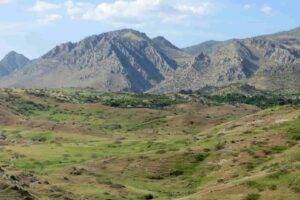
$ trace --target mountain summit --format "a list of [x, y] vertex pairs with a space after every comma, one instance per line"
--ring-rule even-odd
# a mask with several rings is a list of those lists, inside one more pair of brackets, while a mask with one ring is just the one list
[[17, 70], [21, 69], [22, 68], [27, 64], [28, 64], [30, 60], [23, 55], [21, 54], [16, 53], [15, 51], [10, 51], [0, 62], [0, 77], [6, 76], [9, 75]]

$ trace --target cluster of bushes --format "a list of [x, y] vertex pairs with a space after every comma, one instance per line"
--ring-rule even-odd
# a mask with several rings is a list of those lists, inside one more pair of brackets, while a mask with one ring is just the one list
[[37, 103], [30, 101], [23, 101], [25, 102], [20, 102], [16, 104], [15, 109], [18, 113], [20, 113], [24, 115], [29, 115], [33, 114], [34, 111], [45, 111], [49, 109], [49, 107], [45, 105]]
[[10, 108], [16, 112], [22, 115], [28, 116], [32, 114], [36, 111], [47, 111], [50, 107], [47, 105], [36, 102], [22, 98], [23, 97], [10, 93], [8, 93], [5, 99], [5, 101], [9, 103], [8, 106]]
[[[180, 91], [179, 95], [165, 95], [143, 94], [119, 93], [115, 93], [101, 92], [96, 90], [88, 89], [83, 90], [77, 89], [51, 90], [37, 89], [26, 90], [26, 94], [33, 95], [39, 97], [45, 97], [52, 98], [56, 100], [61, 102], [76, 103], [101, 103], [108, 106], [115, 107], [121, 107], [128, 108], [133, 107], [156, 108], [161, 108], [169, 106], [173, 104], [181, 103], [186, 101], [180, 94], [192, 95], [194, 93], [191, 91]], [[296, 105], [300, 104], [300, 99], [299, 95], [279, 95], [271, 93], [265, 92], [256, 93], [252, 92], [253, 95], [236, 92], [224, 94], [211, 95], [208, 93], [202, 93], [198, 92], [199, 97], [205, 99], [205, 102], [221, 103], [225, 103], [234, 104], [241, 103], [253, 105], [264, 108], [280, 105], [288, 105], [286, 104]]]
[[41, 97], [48, 97], [53, 98], [61, 102], [76, 103], [101, 103], [108, 106], [115, 107], [127, 107], [125, 108], [133, 107], [156, 108], [161, 108], [182, 102], [184, 101], [174, 94], [172, 97], [165, 95], [143, 94], [118, 93], [113, 93], [101, 92], [93, 90], [71, 90], [73, 89], [65, 90], [44, 90], [40, 89], [38, 90], [26, 90], [27, 94], [36, 96]]
[[242, 94], [236, 93], [228, 93], [230, 94], [222, 95], [217, 95], [207, 96], [205, 97], [214, 102], [221, 103], [227, 103], [232, 104], [241, 103], [253, 105], [263, 108], [280, 105], [286, 105], [290, 104], [292, 105], [296, 105], [300, 104], [300, 98], [294, 97], [287, 97], [280, 95], [261, 95], [247, 96]]
[[109, 106], [116, 107], [135, 107], [156, 108], [161, 108], [169, 106], [173, 104], [179, 103], [181, 101], [162, 95], [148, 95], [142, 94], [144, 95], [134, 94], [125, 94], [127, 95], [122, 95], [114, 97], [104, 99], [102, 103]]

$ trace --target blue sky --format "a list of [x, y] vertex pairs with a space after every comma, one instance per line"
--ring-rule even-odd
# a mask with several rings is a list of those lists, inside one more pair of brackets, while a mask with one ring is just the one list
[[30, 58], [36, 58], [42, 55], [59, 43], [70, 41], [78, 41], [83, 38], [90, 35], [123, 28], [132, 28], [145, 32], [151, 37], [162, 35], [179, 47], [183, 47], [209, 40], [224, 40], [232, 38], [241, 38], [287, 30], [300, 26], [300, 0], [44, 0], [0, 0], [0, 59], [9, 51], [14, 50]]

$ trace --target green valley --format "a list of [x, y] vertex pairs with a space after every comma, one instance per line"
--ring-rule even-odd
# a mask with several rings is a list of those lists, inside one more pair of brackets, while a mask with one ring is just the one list
[[210, 96], [201, 95], [200, 93], [159, 95], [98, 92], [91, 89], [38, 90], [2, 89], [0, 93], [0, 176], [0, 198], [5, 199], [209, 199], [226, 199], [230, 200], [241, 199], [299, 199], [300, 195], [299, 163], [300, 111], [297, 98], [292, 97], [280, 104], [269, 103], [251, 105], [239, 100], [227, 101], [220, 97], [226, 93], [215, 92]]

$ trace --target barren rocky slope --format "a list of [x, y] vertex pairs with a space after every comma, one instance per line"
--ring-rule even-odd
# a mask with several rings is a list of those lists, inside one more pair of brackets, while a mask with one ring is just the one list
[[[174, 46], [164, 46], [160, 40], [152, 40], [143, 33], [129, 29], [119, 30], [89, 37], [77, 43], [67, 43], [59, 45], [40, 58], [31, 63], [17, 73], [1, 79], [1, 86], [9, 87], [13, 86], [18, 87], [45, 87], [49, 88], [66, 87], [93, 87], [107, 91], [121, 91], [142, 92], [149, 89], [163, 80], [168, 76], [172, 75], [175, 70], [187, 59], [191, 57]], [[174, 55], [174, 58], [169, 55]]]
[[300, 68], [300, 28], [291, 31], [240, 40], [236, 39], [223, 42], [211, 42], [185, 49], [189, 53], [195, 55], [194, 63], [187, 67], [178, 69], [175, 73], [176, 75], [165, 81], [152, 90], [156, 92], [174, 92], [183, 89], [190, 89], [197, 90], [207, 85], [218, 86], [229, 84], [233, 82], [246, 82], [260, 89], [283, 92], [299, 92]]
[[149, 92], [160, 93], [177, 92], [181, 90], [197, 90], [207, 86], [222, 86], [238, 82], [247, 83], [261, 90], [275, 91], [281, 93], [300, 93], [300, 28], [290, 31], [240, 40], [236, 39], [221, 42], [211, 41], [181, 50], [161, 36], [151, 39], [145, 34], [131, 29], [125, 29], [92, 36], [76, 43], [67, 43], [59, 45], [40, 58], [30, 62], [24, 58], [22, 63], [14, 66], [9, 65], [0, 67], [1, 71], [0, 87], [50, 88], [71, 87], [78, 87], [82, 88], [91, 87], [104, 91], [125, 92]]

